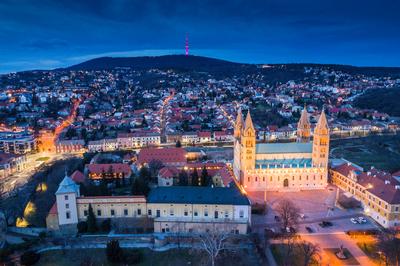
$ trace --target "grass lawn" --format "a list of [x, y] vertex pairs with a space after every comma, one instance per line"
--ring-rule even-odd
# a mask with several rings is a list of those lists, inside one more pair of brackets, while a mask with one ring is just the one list
[[369, 243], [361, 242], [357, 242], [356, 244], [371, 260], [378, 264], [380, 263], [380, 257], [378, 253], [377, 252], [377, 247], [375, 243]]
[[[129, 264], [121, 263], [108, 263], [104, 249], [78, 249], [76, 250], [66, 250], [65, 252], [58, 250], [41, 253], [41, 257], [36, 266], [51, 266], [55, 265], [60, 266], [81, 266], [83, 261], [87, 263], [83, 265], [121, 266]], [[140, 249], [142, 256], [142, 261], [138, 264], [134, 264], [141, 266], [164, 265], [166, 266], [201, 265], [208, 265], [208, 256], [203, 252], [197, 250], [181, 249], [172, 250], [161, 252], [153, 251], [149, 249]], [[248, 265], [246, 262], [250, 260], [250, 253], [241, 250], [240, 252], [230, 253], [226, 255], [222, 254], [217, 265]], [[129, 256], [129, 252], [133, 249], [124, 249], [124, 255]]]
[[44, 162], [50, 159], [50, 157], [40, 157], [35, 160], [37, 161], [43, 161]]
[[331, 156], [337, 158], [343, 158], [357, 164], [366, 169], [368, 169], [372, 166], [379, 169], [392, 172], [400, 170], [400, 135], [395, 135], [393, 136], [371, 136], [363, 138], [353, 139], [343, 139], [331, 140]]

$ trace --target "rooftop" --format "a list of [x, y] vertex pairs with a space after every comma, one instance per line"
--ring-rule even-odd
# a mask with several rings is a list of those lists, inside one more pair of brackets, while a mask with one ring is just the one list
[[290, 153], [312, 153], [312, 142], [304, 143], [291, 142], [289, 143], [262, 143], [256, 144], [256, 154], [271, 154]]
[[153, 188], [148, 196], [148, 203], [189, 204], [200, 204], [223, 205], [251, 205], [247, 197], [241, 193], [239, 189], [235, 186], [230, 187], [226, 188], [220, 187], [207, 187], [185, 186], [173, 186], [171, 187], [161, 187]]

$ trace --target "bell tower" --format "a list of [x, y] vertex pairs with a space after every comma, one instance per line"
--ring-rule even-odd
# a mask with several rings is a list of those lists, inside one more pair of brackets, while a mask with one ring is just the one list
[[313, 143], [312, 162], [314, 167], [321, 167], [325, 168], [328, 166], [329, 148], [329, 139], [330, 141], [329, 129], [326, 117], [324, 110], [323, 109], [320, 116], [314, 131]]
[[242, 173], [247, 170], [253, 170], [255, 166], [255, 158], [256, 142], [256, 138], [255, 131], [250, 113], [250, 111], [248, 111], [245, 122], [244, 128], [241, 135], [241, 169]]
[[308, 142], [310, 141], [311, 129], [310, 123], [306, 106], [304, 106], [304, 108], [301, 114], [301, 116], [297, 126], [297, 142]]

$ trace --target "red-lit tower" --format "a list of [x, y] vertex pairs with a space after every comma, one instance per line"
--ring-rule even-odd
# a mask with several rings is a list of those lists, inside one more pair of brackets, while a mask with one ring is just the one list
[[189, 54], [189, 43], [188, 34], [186, 34], [185, 43], [185, 55], [188, 56]]

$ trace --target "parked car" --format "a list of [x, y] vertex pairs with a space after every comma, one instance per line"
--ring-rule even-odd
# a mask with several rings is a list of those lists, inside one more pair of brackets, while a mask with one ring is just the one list
[[359, 223], [358, 219], [354, 218], [351, 218], [350, 221], [354, 224], [358, 224]]
[[367, 223], [367, 219], [364, 217], [359, 217], [358, 216], [357, 221], [361, 224]]
[[332, 222], [328, 221], [321, 221], [323, 222], [319, 223], [320, 226], [324, 228], [325, 227], [329, 227], [333, 225]]

